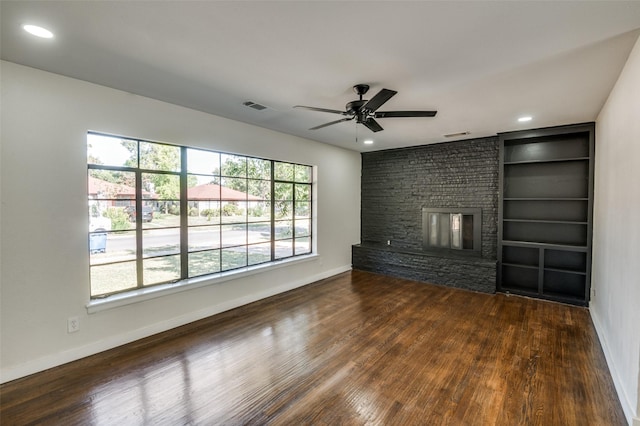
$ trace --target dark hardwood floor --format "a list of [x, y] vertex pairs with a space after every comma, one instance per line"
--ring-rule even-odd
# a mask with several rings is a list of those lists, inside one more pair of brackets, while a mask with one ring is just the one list
[[67, 425], [234, 425], [238, 424], [391, 425], [626, 425], [593, 325], [587, 309], [512, 296], [479, 294], [361, 272], [353, 271], [69, 364], [5, 384], [0, 387], [0, 425], [44, 424]]

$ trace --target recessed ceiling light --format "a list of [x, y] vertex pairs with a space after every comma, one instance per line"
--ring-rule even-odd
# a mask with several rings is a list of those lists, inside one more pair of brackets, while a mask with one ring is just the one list
[[39, 26], [27, 24], [23, 25], [23, 29], [29, 33], [35, 36], [42, 38], [53, 38], [53, 33], [47, 29]]
[[532, 117], [530, 116], [521, 116], [523, 117], [519, 117], [518, 120], [520, 122], [527, 122], [532, 120]]
[[363, 143], [367, 145], [370, 145], [374, 143], [374, 141], [372, 140], [364, 140], [364, 142]]

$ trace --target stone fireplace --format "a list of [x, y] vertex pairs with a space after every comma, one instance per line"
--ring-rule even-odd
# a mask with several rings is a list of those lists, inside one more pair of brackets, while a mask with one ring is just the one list
[[431, 283], [490, 293], [496, 292], [498, 185], [498, 139], [494, 137], [476, 139], [365, 153], [362, 154], [361, 243], [352, 246], [352, 264], [354, 268]]

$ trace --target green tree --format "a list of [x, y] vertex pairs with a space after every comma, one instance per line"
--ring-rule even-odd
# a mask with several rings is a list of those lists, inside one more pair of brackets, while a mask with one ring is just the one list
[[89, 175], [94, 178], [115, 184], [119, 184], [131, 187], [135, 187], [135, 174], [131, 172], [113, 171], [109, 170], [97, 169], [89, 169]]
[[147, 142], [121, 141], [121, 144], [132, 154], [125, 164], [130, 167], [138, 167], [151, 171], [142, 174], [142, 186], [143, 190], [152, 193], [160, 199], [179, 199], [180, 189], [180, 181], [177, 175], [162, 173], [153, 173], [153, 171], [168, 172], [179, 172], [181, 161], [180, 148], [176, 146]]
[[225, 156], [221, 169], [221, 175], [229, 177], [248, 178], [246, 188], [243, 181], [238, 179], [227, 180], [229, 187], [235, 190], [248, 193], [266, 200], [270, 199], [270, 186], [268, 181], [271, 177], [271, 161], [265, 160], [235, 156]]
[[[265, 200], [271, 200], [271, 161], [235, 156], [224, 156], [221, 168], [222, 175], [237, 179], [226, 179], [226, 186], [242, 192], [247, 191], [250, 195], [257, 196]], [[274, 200], [278, 218], [289, 217], [293, 208], [294, 187], [296, 201], [301, 203], [297, 205], [296, 210], [309, 210], [303, 202], [311, 200], [311, 186], [307, 183], [311, 183], [311, 167], [282, 162], [275, 162], [274, 176], [276, 180], [274, 187]], [[295, 184], [276, 181], [301, 182]], [[239, 178], [247, 178], [246, 190], [244, 180]]]

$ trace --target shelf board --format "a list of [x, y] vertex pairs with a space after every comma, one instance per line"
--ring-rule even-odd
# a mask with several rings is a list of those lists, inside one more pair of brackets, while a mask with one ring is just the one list
[[551, 163], [561, 162], [578, 161], [582, 161], [589, 160], [589, 157], [571, 157], [567, 158], [562, 158], [543, 160], [529, 160], [504, 162], [503, 165], [513, 165], [528, 164]]
[[550, 271], [554, 272], [570, 274], [579, 275], [586, 275], [586, 272], [584, 271], [572, 270], [568, 269], [552, 268], [545, 267], [543, 271]]
[[583, 246], [563, 244], [544, 243], [525, 241], [501, 240], [503, 246], [527, 247], [536, 248], [540, 248], [572, 251], [585, 252], [588, 250], [588, 246]]
[[559, 224], [582, 225], [587, 225], [588, 222], [579, 221], [557, 220], [550, 220], [530, 219], [503, 219], [504, 222], [512, 222], [535, 223], [540, 223]]
[[503, 266], [515, 267], [520, 268], [533, 269], [538, 270], [539, 268], [539, 266], [529, 265], [523, 264], [509, 263], [503, 262], [502, 265]]
[[502, 286], [501, 291], [522, 296], [538, 298], [582, 306], [588, 305], [584, 298], [585, 297], [555, 292], [544, 292], [540, 293], [534, 290], [515, 286]]
[[515, 294], [534, 297], [540, 297], [540, 293], [536, 290], [538, 289], [533, 289], [525, 287], [515, 286], [505, 286], [503, 285], [501, 289], [502, 291]]
[[560, 198], [537, 197], [531, 198], [533, 197], [510, 197], [508, 198], [503, 198], [503, 201], [588, 201], [588, 198], [564, 198], [566, 197]]
[[585, 300], [585, 295], [579, 295], [581, 296], [571, 294], [556, 292], [543, 291], [542, 296], [548, 299], [553, 300], [564, 302], [566, 303], [582, 305], [583, 306], [587, 304]]

